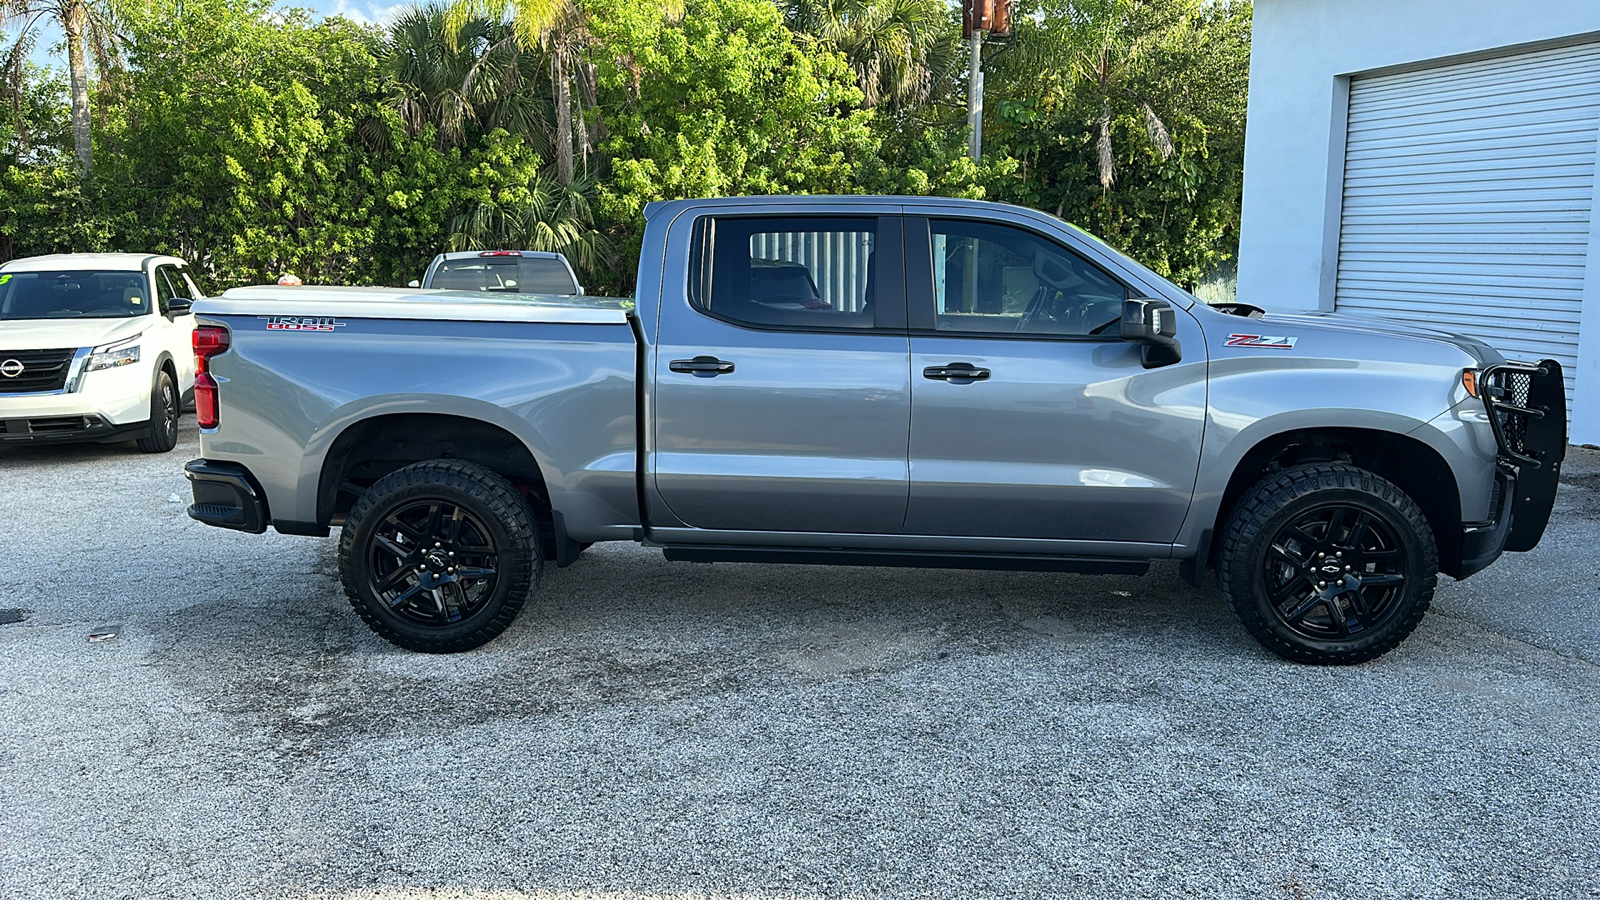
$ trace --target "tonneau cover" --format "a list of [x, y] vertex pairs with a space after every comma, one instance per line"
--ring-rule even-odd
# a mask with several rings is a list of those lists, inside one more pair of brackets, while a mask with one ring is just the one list
[[229, 289], [220, 297], [197, 300], [193, 308], [198, 315], [301, 316], [328, 316], [346, 318], [594, 324], [627, 324], [627, 311], [621, 298], [516, 294], [503, 297], [476, 292], [365, 287], [287, 286], [263, 285]]

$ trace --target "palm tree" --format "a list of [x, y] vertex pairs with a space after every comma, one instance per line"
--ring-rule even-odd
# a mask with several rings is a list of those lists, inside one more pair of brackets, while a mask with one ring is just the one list
[[1176, 152], [1168, 128], [1143, 92], [1158, 51], [1187, 39], [1194, 31], [1182, 3], [1159, 8], [1132, 0], [1070, 0], [1059, 15], [1047, 16], [1043, 27], [1019, 35], [1012, 65], [1014, 73], [1032, 84], [1061, 84], [1069, 91], [1075, 91], [1096, 111], [1094, 126], [1097, 172], [1102, 190], [1108, 190], [1116, 179], [1112, 126], [1115, 109], [1136, 114], [1158, 155], [1169, 160]]
[[437, 125], [440, 145], [460, 146], [467, 138], [468, 127], [475, 124], [485, 130], [497, 128], [534, 140], [536, 149], [547, 133], [542, 107], [533, 100], [533, 85], [541, 63], [524, 50], [509, 27], [476, 16], [451, 29], [444, 5], [433, 4], [403, 9], [390, 26], [383, 46], [394, 86], [392, 104], [413, 135], [429, 124]]
[[80, 172], [86, 175], [93, 169], [93, 157], [86, 50], [92, 53], [101, 72], [109, 71], [116, 59], [117, 39], [114, 22], [114, 4], [109, 0], [0, 0], [0, 26], [22, 21], [21, 37], [27, 35], [42, 19], [49, 18], [57, 22], [65, 33], [72, 105], [71, 123], [75, 155]]
[[780, 6], [791, 29], [844, 56], [854, 73], [864, 96], [863, 105], [871, 107], [883, 104], [898, 110], [927, 104], [940, 80], [953, 72], [959, 59], [951, 17], [944, 0], [782, 0]]
[[522, 249], [561, 252], [582, 273], [591, 274], [599, 270], [611, 256], [611, 243], [594, 225], [594, 211], [590, 200], [595, 184], [584, 176], [564, 185], [540, 176], [528, 185], [529, 198], [524, 202], [507, 205], [486, 199], [451, 220], [448, 246], [451, 251], [486, 249]]
[[[449, 14], [450, 25], [458, 27], [474, 17], [509, 22], [518, 42], [525, 48], [541, 48], [549, 57], [551, 90], [555, 124], [553, 140], [558, 181], [563, 185], [572, 185], [574, 177], [574, 133], [572, 117], [572, 89], [575, 83], [579, 87], [580, 113], [593, 104], [595, 93], [593, 69], [585, 59], [592, 40], [583, 0], [457, 0]], [[663, 17], [674, 18], [682, 14], [684, 0], [645, 0], [660, 10]], [[587, 157], [590, 134], [587, 128], [580, 130], [581, 150]]]

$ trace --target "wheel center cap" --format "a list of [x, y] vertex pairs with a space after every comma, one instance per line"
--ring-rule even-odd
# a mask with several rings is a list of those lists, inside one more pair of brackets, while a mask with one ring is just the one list
[[1322, 566], [1320, 570], [1322, 574], [1330, 576], [1337, 576], [1344, 570], [1340, 565], [1332, 563], [1327, 563]]
[[426, 553], [424, 557], [424, 564], [431, 570], [435, 572], [443, 572], [448, 567], [449, 563], [447, 556], [444, 552], [437, 550], [433, 550]]

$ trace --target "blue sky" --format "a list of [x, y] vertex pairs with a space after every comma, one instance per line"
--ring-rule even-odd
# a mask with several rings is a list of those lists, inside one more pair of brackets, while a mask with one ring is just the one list
[[[280, 5], [312, 8], [323, 15], [341, 15], [358, 22], [373, 24], [385, 24], [407, 2], [375, 2], [371, 0], [302, 0], [302, 2], [286, 3]], [[65, 67], [62, 47], [63, 37], [60, 29], [47, 22], [36, 29], [38, 40], [31, 58], [38, 64]], [[14, 27], [3, 30], [6, 43], [14, 39], [18, 30]]]

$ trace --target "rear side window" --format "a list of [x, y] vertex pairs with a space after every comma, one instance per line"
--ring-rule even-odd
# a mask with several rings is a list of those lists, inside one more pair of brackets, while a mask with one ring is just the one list
[[517, 293], [576, 295], [578, 287], [562, 261], [556, 259], [525, 257], [478, 257], [443, 261], [435, 272], [430, 287], [439, 289]]
[[766, 217], [708, 218], [697, 223], [691, 256], [690, 299], [702, 311], [740, 324], [801, 328], [873, 328], [877, 226], [877, 218]]

